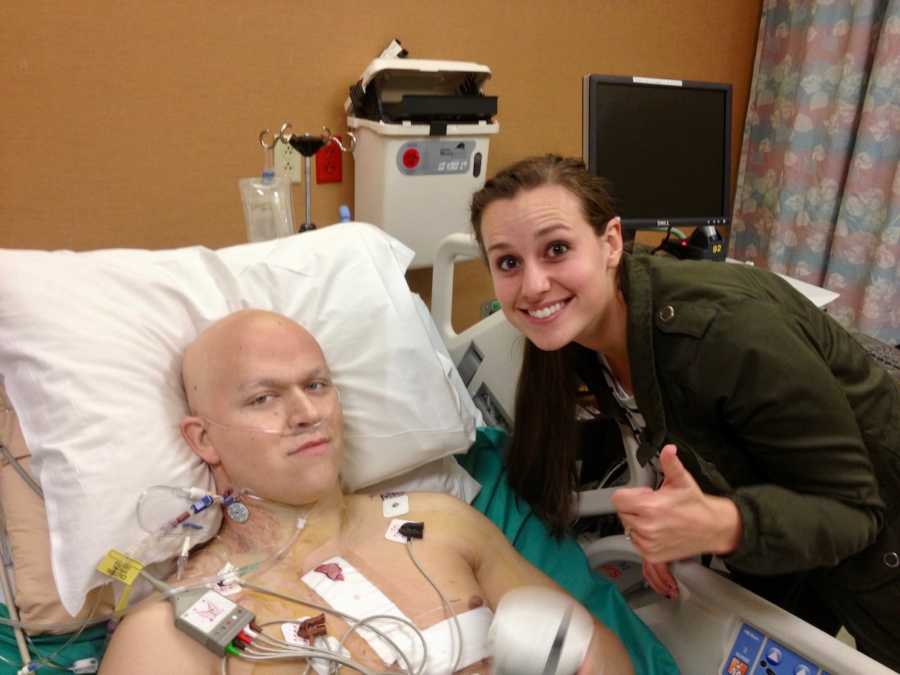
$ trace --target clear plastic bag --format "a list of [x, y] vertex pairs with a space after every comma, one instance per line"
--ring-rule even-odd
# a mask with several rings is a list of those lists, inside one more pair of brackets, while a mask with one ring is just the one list
[[287, 177], [265, 175], [261, 177], [243, 178], [239, 180], [239, 185], [243, 207], [248, 241], [252, 242], [287, 236], [294, 232], [292, 213], [291, 182]]

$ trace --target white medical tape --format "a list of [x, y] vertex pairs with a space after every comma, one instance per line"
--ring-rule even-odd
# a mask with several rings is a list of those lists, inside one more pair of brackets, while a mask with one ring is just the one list
[[[456, 619], [459, 623], [461, 635], [457, 635], [456, 625], [452, 618], [439, 622], [422, 631], [427, 645], [428, 656], [424, 675], [442, 675], [450, 671], [459, 648], [459, 640], [462, 639], [462, 650], [457, 668], [462, 669], [490, 656], [490, 646], [488, 640], [488, 632], [494, 613], [487, 607], [483, 606], [457, 615]], [[418, 667], [418, 661], [414, 664]]]
[[[314, 591], [334, 609], [360, 619], [374, 615], [388, 615], [411, 621], [395, 604], [348, 562], [337, 555], [325, 561], [301, 577], [302, 581]], [[422, 652], [418, 640], [404, 624], [386, 619], [377, 619], [370, 624], [388, 636], [410, 658]], [[383, 662], [390, 665], [398, 661], [397, 653], [372, 631], [360, 628], [358, 633], [372, 648]]]

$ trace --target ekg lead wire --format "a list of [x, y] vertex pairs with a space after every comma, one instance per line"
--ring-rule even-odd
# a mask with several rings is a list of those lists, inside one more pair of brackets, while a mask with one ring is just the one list
[[451, 647], [455, 654], [454, 662], [449, 673], [451, 675], [456, 672], [460, 661], [462, 657], [463, 640], [461, 627], [456, 614], [453, 610], [443, 594], [427, 573], [423, 569], [415, 557], [412, 550], [412, 538], [408, 538], [406, 549], [411, 560], [417, 569], [436, 592], [445, 610], [456, 629], [458, 638], [458, 644], [454, 645], [454, 639], [453, 630], [450, 631], [451, 639]]
[[[388, 636], [378, 629], [367, 625], [367, 629], [377, 635], [397, 653], [404, 662], [407, 673], [414, 673], [414, 675], [422, 675], [427, 661], [427, 643], [418, 628], [411, 622], [400, 617], [385, 615], [375, 615], [379, 618], [386, 618], [405, 624], [411, 628], [419, 638], [423, 651], [423, 660], [419, 669], [414, 672], [407, 656]], [[248, 583], [242, 583], [243, 588], [315, 609], [339, 617], [352, 626], [362, 620], [329, 607], [322, 606], [312, 602]], [[283, 622], [270, 622], [263, 625], [271, 625], [275, 623], [287, 623]], [[270, 636], [263, 636], [270, 640], [276, 640]], [[369, 616], [366, 620], [373, 618]]]

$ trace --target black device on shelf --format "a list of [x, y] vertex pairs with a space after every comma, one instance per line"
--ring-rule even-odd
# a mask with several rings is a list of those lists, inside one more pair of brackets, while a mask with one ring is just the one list
[[671, 228], [667, 233], [666, 237], [660, 244], [658, 248], [680, 259], [686, 259], [724, 261], [726, 257], [725, 242], [724, 238], [714, 225], [704, 225], [696, 228], [689, 237], [681, 239], [671, 237]]
[[694, 226], [701, 234], [687, 244], [672, 242], [683, 254], [688, 247], [696, 255], [679, 257], [721, 258], [699, 253], [720, 247], [723, 260], [726, 244], [717, 228], [730, 226], [731, 84], [602, 75], [585, 75], [583, 82], [583, 157], [589, 171], [608, 180], [625, 232], [641, 229], [663, 229], [673, 226]]

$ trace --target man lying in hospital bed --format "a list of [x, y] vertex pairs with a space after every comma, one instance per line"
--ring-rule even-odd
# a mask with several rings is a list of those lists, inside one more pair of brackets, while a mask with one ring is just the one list
[[[455, 472], [445, 456], [469, 446], [474, 420], [469, 403], [451, 384], [455, 375], [435, 337], [429, 334], [401, 277], [410, 253], [372, 227], [342, 226], [285, 240], [212, 252], [200, 249], [159, 252], [118, 251], [81, 254], [0, 251], [5, 278], [0, 299], [0, 368], [25, 432], [45, 492], [55, 586], [68, 615], [94, 607], [86, 593], [106, 583], [94, 566], [113, 548], [132, 550], [147, 536], [136, 515], [138, 499], [155, 485], [187, 486], [214, 491], [203, 464], [188, 457], [175, 424], [185, 410], [179, 384], [180, 350], [205, 326], [236, 309], [249, 306], [279, 310], [301, 319], [319, 336], [343, 393], [348, 451], [343, 477], [345, 486], [354, 490], [444, 457], [450, 473], [419, 469], [418, 474], [471, 499], [471, 480]], [[555, 575], [619, 633], [640, 672], [675, 672], [668, 656], [616, 596], [580, 569]], [[525, 538], [531, 547], [543, 530], [512, 503], [501, 509], [491, 506], [507, 536]], [[583, 566], [568, 543], [546, 540], [548, 553], [529, 556], [546, 569], [564, 559]], [[180, 537], [153, 555], [163, 561], [178, 556], [187, 537]], [[210, 523], [203, 530], [212, 533], [218, 523]], [[141, 593], [137, 584], [131, 602]]]
[[[315, 339], [295, 323], [275, 313], [247, 310], [225, 317], [204, 332], [186, 351], [182, 372], [191, 415], [182, 422], [182, 431], [194, 451], [212, 468], [219, 495], [246, 487], [260, 501], [232, 502], [244, 506], [224, 523], [215, 540], [194, 557], [178, 586], [191, 586], [189, 579], [214, 576], [225, 561], [240, 569], [252, 565], [272, 542], [294, 541], [231, 600], [252, 611], [261, 626], [277, 622], [279, 643], [266, 642], [264, 634], [253, 639], [237, 657], [249, 660], [296, 660], [282, 667], [282, 672], [296, 672], [299, 650], [280, 643], [297, 637], [297, 625], [280, 623], [308, 610], [310, 601], [356, 617], [383, 615], [402, 617], [401, 624], [384, 618], [373, 622], [399, 646], [399, 656], [378, 636], [358, 632], [345, 642], [355, 661], [374, 671], [407, 656], [416, 672], [422, 659], [418, 638], [428, 646], [428, 673], [484, 671], [490, 613], [507, 590], [531, 583], [549, 587], [553, 583], [524, 561], [489, 521], [457, 499], [434, 493], [416, 493], [380, 499], [377, 495], [344, 496], [338, 483], [344, 442], [339, 394]], [[220, 658], [198, 641], [176, 630], [173, 611], [158, 600], [127, 617], [114, 634], [100, 673], [139, 673], [175, 672], [180, 664], [190, 664], [192, 672], [218, 673]], [[610, 630], [597, 624], [581, 673], [633, 673], [623, 646]], [[329, 617], [320, 632], [340, 636], [349, 627]], [[210, 602], [203, 598], [186, 615], [201, 624]], [[392, 528], [402, 522], [417, 524], [419, 532], [410, 539]], [[523, 651], [531, 647], [535, 625], [517, 647]], [[292, 538], [298, 517], [303, 519], [302, 531]], [[419, 635], [409, 628], [409, 622], [426, 630]]]

